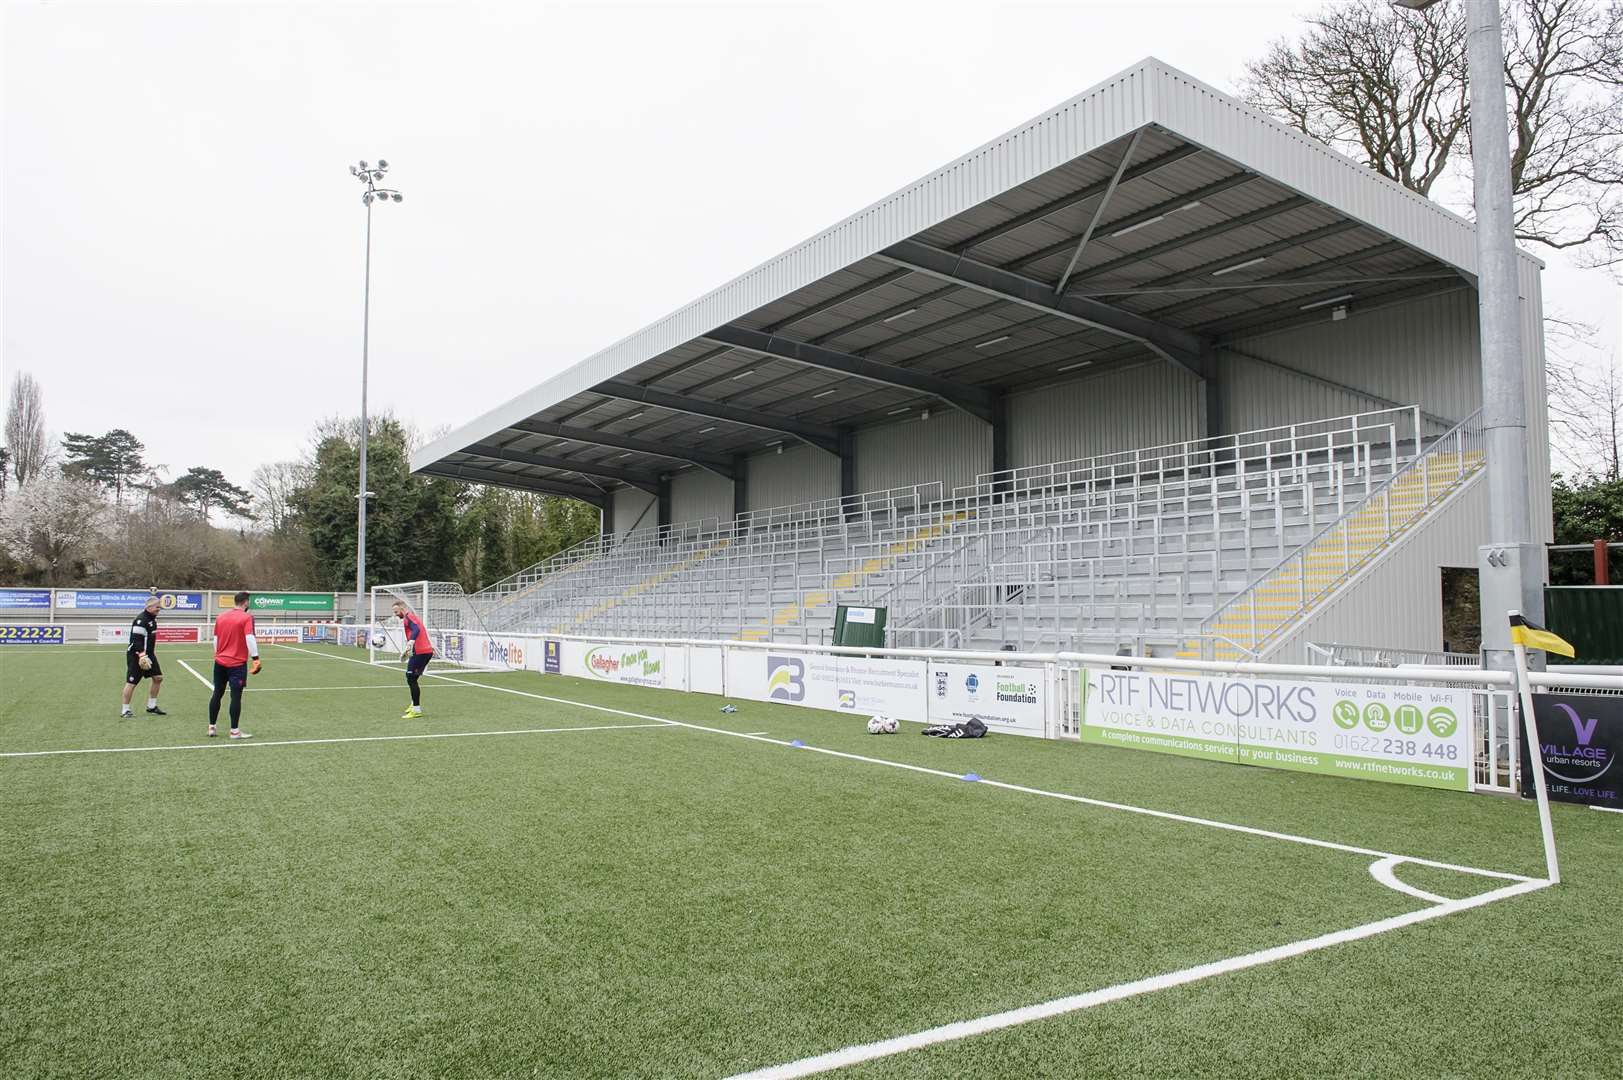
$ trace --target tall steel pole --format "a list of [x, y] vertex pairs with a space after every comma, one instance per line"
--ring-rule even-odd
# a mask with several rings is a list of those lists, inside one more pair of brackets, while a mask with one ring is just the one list
[[[1488, 491], [1488, 542], [1479, 548], [1480, 609], [1484, 666], [1514, 671], [1507, 612], [1518, 611], [1537, 622], [1542, 622], [1546, 550], [1534, 538], [1528, 458], [1525, 365], [1521, 336], [1521, 308], [1515, 240], [1501, 20], [1498, 0], [1464, 0], [1476, 227], [1483, 419]], [[1399, 6], [1422, 11], [1435, 5], [1439, 0], [1392, 0]]]
[[380, 159], [374, 167], [363, 160], [349, 172], [364, 185], [363, 202], [366, 208], [365, 263], [363, 294], [363, 345], [361, 379], [361, 401], [359, 443], [359, 484], [357, 494], [356, 608], [355, 621], [358, 625], [366, 608], [366, 537], [368, 489], [367, 464], [369, 435], [368, 402], [370, 278], [372, 210], [375, 202], [403, 202], [403, 194], [397, 190], [378, 186], [388, 171], [388, 162]]
[[1536, 621], [1543, 621], [1544, 551], [1535, 541], [1531, 510], [1525, 368], [1521, 331], [1522, 315], [1513, 217], [1512, 186], [1499, 0], [1465, 0], [1476, 224], [1484, 438], [1487, 457], [1488, 541], [1479, 552], [1484, 663], [1507, 670], [1514, 668], [1506, 611], [1517, 610]]
[[356, 599], [355, 622], [359, 626], [364, 609], [366, 549], [368, 420], [367, 403], [369, 348], [370, 251], [372, 211], [371, 199], [366, 201], [365, 270], [363, 292], [363, 356], [362, 361], [359, 448], [358, 523], [356, 566]]

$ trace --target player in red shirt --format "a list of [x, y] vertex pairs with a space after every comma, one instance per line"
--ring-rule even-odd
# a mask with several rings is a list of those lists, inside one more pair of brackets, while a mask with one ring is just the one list
[[407, 664], [406, 677], [411, 697], [411, 704], [402, 716], [403, 720], [421, 717], [419, 678], [434, 655], [432, 643], [423, 623], [402, 601], [394, 601], [393, 608], [394, 615], [401, 619], [408, 646], [404, 658]]
[[241, 697], [249, 674], [258, 674], [262, 668], [253, 619], [247, 610], [250, 592], [240, 590], [234, 597], [235, 607], [217, 617], [214, 630], [215, 658], [213, 673], [213, 691], [209, 704], [209, 721], [207, 735], [213, 738], [217, 733], [216, 723], [222, 699], [228, 688], [230, 693], [229, 716], [231, 723], [229, 737], [233, 739], [245, 739], [253, 737], [240, 730]]

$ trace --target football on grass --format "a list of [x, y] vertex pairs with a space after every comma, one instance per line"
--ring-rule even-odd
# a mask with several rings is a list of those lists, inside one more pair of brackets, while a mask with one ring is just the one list
[[898, 721], [894, 718], [878, 715], [871, 717], [867, 723], [867, 731], [871, 734], [895, 734], [898, 729]]

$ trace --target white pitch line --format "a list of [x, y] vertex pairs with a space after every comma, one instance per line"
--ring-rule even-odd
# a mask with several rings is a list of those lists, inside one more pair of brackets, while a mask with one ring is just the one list
[[1401, 881], [1396, 875], [1395, 870], [1402, 860], [1395, 858], [1379, 860], [1370, 864], [1369, 871], [1376, 881], [1388, 888], [1431, 904], [1444, 904], [1452, 902], [1450, 898], [1425, 891]]
[[1548, 887], [1552, 883], [1545, 880], [1526, 880], [1468, 898], [1456, 900], [1323, 935], [1159, 975], [863, 1045], [858, 1045], [734, 1076], [729, 1080], [794, 1080], [848, 1066], [1082, 1010], [1284, 960], [1350, 942], [1357, 941]]
[[180, 666], [190, 673], [212, 693], [214, 688], [212, 683], [201, 675], [184, 660], [179, 660]]
[[399, 741], [599, 731], [659, 728], [671, 726], [663, 723], [647, 723], [464, 732], [442, 732], [399, 735], [319, 738], [314, 739], [231, 741], [223, 739], [213, 743], [113, 748], [97, 748], [18, 752], [0, 752], [0, 758], [27, 758], [53, 756], [218, 749], [225, 746], [254, 747], [310, 745], [389, 741]]
[[[1535, 880], [1526, 876], [1445, 862], [1259, 828], [992, 780], [982, 778], [977, 784], [1028, 794], [1270, 839], [1279, 840], [1381, 859], [1395, 859], [1440, 869], [1523, 883]], [[808, 745], [794, 747], [790, 741], [711, 727], [520, 690], [427, 673], [429, 677], [534, 699], [754, 741], [961, 781], [963, 775], [942, 770]], [[365, 664], [352, 658], [328, 656], [332, 659]], [[299, 649], [317, 656], [328, 655]]]
[[1623, 808], [1609, 807], [1591, 804], [1590, 809], [1604, 812], [1623, 813]]
[[389, 690], [399, 692], [403, 691], [403, 684], [395, 683], [386, 684], [333, 686], [260, 687], [248, 687], [244, 692], [253, 693], [299, 691], [339, 691], [362, 690]]

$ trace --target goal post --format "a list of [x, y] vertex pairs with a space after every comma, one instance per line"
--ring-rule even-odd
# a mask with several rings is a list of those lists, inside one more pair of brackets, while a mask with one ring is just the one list
[[396, 665], [408, 646], [402, 623], [393, 615], [393, 604], [400, 602], [422, 622], [434, 647], [435, 663], [482, 670], [509, 670], [505, 650], [490, 647], [493, 640], [467, 594], [457, 582], [423, 581], [374, 586], [370, 592], [370, 610], [364, 631], [370, 664]]

